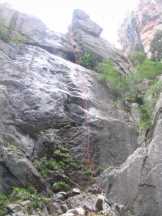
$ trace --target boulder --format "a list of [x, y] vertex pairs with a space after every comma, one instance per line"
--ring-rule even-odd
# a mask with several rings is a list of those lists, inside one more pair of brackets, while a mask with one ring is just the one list
[[104, 206], [104, 196], [100, 194], [99, 196], [98, 194], [97, 200], [95, 206], [95, 208], [96, 212], [100, 212], [103, 211], [104, 207], [103, 204]]
[[61, 216], [86, 216], [86, 212], [85, 212], [84, 208], [79, 207], [75, 209], [71, 209], [69, 210], [64, 214]]

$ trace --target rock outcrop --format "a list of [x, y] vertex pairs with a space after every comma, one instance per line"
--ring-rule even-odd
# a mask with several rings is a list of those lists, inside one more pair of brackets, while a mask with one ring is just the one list
[[[60, 33], [52, 32], [54, 31], [49, 30], [46, 26], [42, 21], [35, 17], [24, 14], [9, 7], [4, 4], [0, 4], [0, 21], [1, 19], [0, 27], [0, 31], [6, 31], [6, 37], [9, 37], [10, 40], [13, 41], [19, 42], [19, 40], [25, 43], [40, 47], [46, 50], [51, 53], [55, 54], [69, 60], [74, 60], [73, 57], [73, 49], [66, 36]], [[1, 32], [1, 36], [3, 36], [2, 34]]]
[[59, 33], [54, 32], [48, 29], [42, 21], [37, 18], [16, 11], [9, 7], [4, 4], [0, 4], [0, 20], [2, 20], [1, 25], [0, 23], [1, 30], [5, 29], [6, 33], [5, 38], [7, 35], [8, 40], [16, 42], [23, 41], [24, 43], [40, 47], [46, 50], [51, 53], [62, 57], [72, 62], [77, 62], [78, 64], [80, 58], [84, 51], [89, 51], [93, 53], [96, 57], [100, 61], [104, 59], [111, 59], [117, 67], [122, 73], [128, 73], [131, 68], [131, 65], [127, 58], [126, 58], [116, 49], [108, 42], [100, 37], [101, 31], [102, 33], [102, 28], [92, 21], [86, 13], [80, 10], [74, 11], [72, 23], [68, 34], [66, 35]]
[[80, 10], [75, 10], [73, 14], [73, 17], [72, 24], [69, 30], [69, 37], [72, 45], [73, 45], [76, 58], [76, 61], [79, 61], [80, 57], [87, 51], [93, 53], [96, 57], [98, 61], [106, 60], [110, 59], [119, 70], [121, 73], [125, 74], [129, 73], [129, 72], [131, 68], [131, 64], [128, 59], [124, 57], [124, 55], [120, 52], [107, 41], [101, 37], [100, 36], [100, 35], [102, 31], [101, 27], [94, 23], [86, 13]]
[[161, 25], [162, 19], [162, 2], [160, 1], [146, 0], [141, 0], [137, 10], [134, 11], [131, 16], [130, 16], [126, 19], [125, 20], [121, 27], [120, 33], [119, 35], [123, 49], [126, 55], [128, 55], [133, 51], [140, 51], [144, 50], [148, 56], [152, 56], [150, 55], [152, 54], [150, 49], [151, 43], [154, 38], [154, 37], [158, 31], [162, 30], [162, 23]]
[[[105, 85], [105, 88], [97, 79], [97, 75], [93, 72], [55, 56], [38, 47], [28, 46], [21, 46], [21, 53], [15, 56], [15, 60], [9, 60], [1, 52], [1, 110], [0, 108], [1, 116], [1, 165], [2, 173], [0, 177], [1, 181], [1, 190], [5, 190], [6, 181], [9, 177], [8, 187], [12, 185], [13, 181], [25, 185], [29, 183], [29, 179], [25, 177], [28, 168], [32, 172], [28, 174], [33, 182], [35, 177], [31, 178], [31, 175], [37, 175], [29, 163], [36, 155], [40, 155], [45, 151], [47, 147], [54, 148], [59, 145], [66, 145], [71, 148], [77, 157], [91, 160], [98, 164], [110, 164], [112, 165], [119, 164], [125, 160], [129, 154], [133, 152], [137, 146], [137, 134], [135, 129], [132, 124], [128, 124], [129, 118], [128, 114], [113, 107], [112, 96]], [[17, 156], [12, 159], [15, 153]], [[115, 131], [119, 131], [118, 135]], [[21, 159], [14, 159], [17, 157]]]
[[[2, 5], [0, 8], [0, 19], [3, 20], [3, 27], [7, 30], [0, 41], [0, 74], [1, 78], [0, 83], [0, 162], [0, 192], [8, 191], [14, 186], [33, 186], [42, 191], [48, 190], [45, 183], [39, 173], [34, 167], [32, 162], [37, 158], [43, 156], [49, 149], [52, 151], [58, 146], [64, 146], [68, 147], [76, 158], [86, 162], [94, 166], [112, 166], [121, 164], [137, 147], [137, 130], [128, 112], [114, 106], [112, 91], [98, 79], [97, 73], [86, 69], [62, 58], [71, 51], [71, 46], [66, 40], [62, 43], [63, 38], [59, 36], [59, 43], [54, 32], [49, 32], [45, 25], [39, 20], [20, 13]], [[122, 55], [110, 47], [108, 43], [98, 37], [102, 29], [90, 20], [88, 16], [82, 12], [78, 13], [74, 15], [73, 26], [73, 31], [84, 33], [82, 45], [90, 46], [96, 42], [99, 45], [91, 50], [99, 53], [100, 57], [116, 59], [118, 65], [122, 63], [117, 60], [125, 61]], [[75, 22], [76, 17], [81, 20]], [[16, 39], [19, 36], [21, 40]], [[78, 28], [82, 29], [80, 32]]]
[[151, 141], [149, 144], [139, 148], [133, 153], [119, 169], [116, 169], [109, 173], [105, 172], [104, 180], [107, 188], [107, 197], [108, 201], [111, 205], [116, 207], [116, 209], [120, 215], [129, 215], [129, 213], [136, 216], [138, 215], [143, 216], [145, 215], [150, 216], [158, 216], [162, 214], [162, 205], [161, 207], [162, 199], [162, 194], [161, 187], [162, 189], [161, 181], [162, 183], [161, 176], [162, 170], [161, 159], [162, 153], [161, 142], [162, 120], [161, 109], [162, 111], [162, 95], [161, 95], [155, 109], [154, 127]]

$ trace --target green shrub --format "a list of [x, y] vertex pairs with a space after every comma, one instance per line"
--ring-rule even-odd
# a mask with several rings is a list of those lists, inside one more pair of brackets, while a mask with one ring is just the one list
[[157, 62], [147, 59], [142, 63], [143, 64], [137, 66], [136, 69], [136, 80], [138, 81], [142, 81], [146, 79], [152, 79], [161, 74], [162, 74], [162, 64], [161, 62]]
[[7, 205], [9, 205], [11, 203], [19, 202], [29, 200], [30, 202], [28, 208], [31, 209], [42, 209], [48, 202], [49, 200], [50, 199], [38, 193], [35, 189], [31, 188], [14, 188], [12, 192], [11, 193], [7, 195], [2, 193], [0, 195], [0, 216], [2, 216], [6, 215], [8, 211], [7, 210]]
[[140, 117], [139, 127], [140, 131], [147, 129], [151, 127], [151, 122], [152, 124], [151, 119], [151, 114], [149, 108], [149, 106], [148, 108], [146, 104], [144, 105], [139, 107]]
[[50, 159], [48, 161], [46, 157], [42, 157], [40, 161], [35, 161], [35, 165], [38, 170], [41, 174], [42, 176], [47, 177], [52, 169], [52, 171], [56, 170], [59, 170], [61, 168], [60, 164], [55, 161], [56, 160]]
[[67, 173], [72, 170], [78, 170], [81, 168], [81, 164], [76, 160], [73, 158], [68, 149], [61, 147], [54, 150], [54, 151], [51, 157], [51, 158], [44, 157], [40, 159], [42, 160], [36, 161], [34, 162], [36, 167], [41, 174], [42, 176], [47, 177], [50, 173], [54, 171], [61, 170]]
[[1, 193], [0, 196], [0, 216], [3, 216], [7, 214], [7, 209], [6, 208], [9, 203], [9, 199], [7, 195]]
[[0, 23], [0, 39], [7, 43], [16, 43], [14, 44], [24, 43], [26, 41], [26, 37], [18, 32], [14, 31], [15, 30], [11, 31], [10, 30], [10, 29], [1, 22]]
[[6, 26], [5, 28], [5, 24], [4, 26], [1, 22], [0, 25], [0, 39], [4, 41], [5, 42], [9, 42], [8, 28]]
[[129, 58], [134, 66], [140, 65], [141, 64], [145, 61], [146, 57], [145, 53], [143, 52], [135, 52], [129, 56]]
[[24, 201], [28, 200], [32, 202], [30, 202], [30, 207], [33, 209], [41, 209], [46, 205], [49, 200], [50, 199], [40, 194], [33, 188], [27, 188], [29, 189], [23, 188], [14, 188], [12, 194], [10, 196], [10, 200], [19, 201]]
[[63, 181], [59, 181], [55, 183], [54, 183], [52, 187], [54, 192], [65, 191], [69, 191], [71, 187], [65, 182]]
[[[113, 65], [114, 64], [110, 61], [105, 61], [101, 64], [99, 64], [99, 71], [102, 79], [106, 80], [111, 87], [118, 96], [123, 102], [127, 101], [131, 103], [138, 103], [141, 117], [139, 126], [141, 130], [149, 128], [151, 126], [152, 118], [151, 120], [152, 113], [160, 91], [162, 91], [162, 83], [161, 81], [157, 81], [156, 78], [158, 75], [162, 74], [162, 63], [160, 62], [155, 61], [147, 59], [143, 56], [138, 54], [136, 59], [135, 59], [137, 64], [133, 72], [130, 73], [126, 76], [121, 75]], [[140, 89], [142, 84], [143, 80], [148, 80], [152, 81], [151, 86], [150, 83], [147, 90], [145, 93]]]
[[89, 69], [90, 69], [94, 70], [96, 66], [98, 63], [98, 59], [96, 55], [89, 51], [85, 51], [83, 55], [81, 56], [80, 61], [80, 65], [81, 65]]
[[116, 69], [111, 60], [110, 60], [102, 62], [98, 66], [98, 71], [100, 74], [101, 79], [107, 81], [107, 82], [114, 91], [118, 93], [122, 93], [125, 92], [128, 87], [126, 79], [126, 76], [121, 75], [117, 69]]
[[88, 177], [92, 177], [93, 174], [91, 169], [85, 167], [85, 169], [83, 171], [84, 175]]
[[147, 129], [151, 126], [152, 122], [152, 115], [155, 105], [160, 93], [162, 90], [162, 81], [158, 80], [155, 80], [149, 87], [145, 93], [143, 97], [144, 103], [144, 105], [139, 107], [140, 112], [141, 116], [140, 120], [140, 124], [139, 126], [141, 130], [146, 129]]

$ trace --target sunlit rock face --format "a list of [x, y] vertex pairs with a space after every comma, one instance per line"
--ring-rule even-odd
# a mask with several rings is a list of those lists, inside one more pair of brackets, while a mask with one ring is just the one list
[[146, 0], [141, 0], [139, 5], [137, 9], [132, 13], [132, 15], [127, 18], [124, 22], [121, 27], [120, 34], [119, 34], [121, 42], [122, 45], [126, 55], [130, 54], [131, 50], [132, 51], [144, 50], [147, 54], [149, 56], [151, 55], [150, 50], [150, 46], [153, 39], [155, 35], [158, 30], [162, 30], [162, 2], [160, 1]]

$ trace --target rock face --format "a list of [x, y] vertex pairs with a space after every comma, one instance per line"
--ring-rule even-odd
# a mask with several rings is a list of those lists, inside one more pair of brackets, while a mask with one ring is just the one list
[[[125, 118], [129, 118], [127, 114], [113, 107], [112, 97], [107, 88], [97, 81], [97, 75], [93, 72], [71, 63], [53, 55], [40, 48], [27, 45], [21, 47], [21, 53], [15, 56], [15, 60], [9, 60], [1, 53], [1, 110], [0, 108], [1, 116], [1, 167], [2, 171], [0, 176], [1, 182], [1, 190], [4, 190], [7, 179], [9, 178], [11, 184], [19, 182], [24, 185], [30, 183], [28, 178], [24, 175], [30, 176], [32, 183], [38, 175], [31, 166], [29, 160], [45, 151], [48, 146], [52, 148], [62, 144], [69, 146], [78, 158], [90, 159], [98, 164], [118, 164], [124, 161], [130, 153], [131, 153], [137, 148], [137, 136], [135, 128], [127, 123]], [[25, 174], [29, 168], [31, 173]], [[118, 135], [115, 131], [119, 131]]]
[[144, 51], [143, 43], [142, 43], [140, 35], [139, 26], [139, 22], [137, 18], [135, 13], [132, 13], [131, 16], [125, 19], [121, 27], [119, 37], [120, 35], [120, 41], [125, 54], [126, 55], [128, 55], [132, 53], [133, 52], [140, 51]]
[[117, 50], [108, 42], [100, 37], [101, 31], [102, 33], [102, 28], [92, 21], [86, 13], [80, 10], [75, 10], [73, 16], [72, 24], [68, 34], [69, 36], [58, 33], [49, 30], [42, 21], [34, 17], [32, 17], [14, 10], [8, 7], [1, 3], [0, 8], [0, 19], [2, 20], [1, 27], [6, 28], [6, 33], [10, 40], [15, 40], [20, 39], [27, 44], [37, 46], [42, 48], [53, 54], [60, 56], [70, 61], [77, 63], [84, 51], [90, 51], [97, 56], [98, 60], [107, 59], [111, 59], [122, 73], [128, 73], [131, 67], [130, 62]]
[[73, 60], [73, 53], [72, 55], [73, 50], [65, 35], [51, 31], [47, 28], [43, 22], [37, 18], [18, 12], [9, 7], [4, 4], [0, 4], [0, 21], [1, 19], [0, 27], [1, 25], [1, 30], [5, 28], [7, 32], [7, 33], [11, 39], [15, 37], [20, 37], [18, 38], [22, 37], [24, 43], [31, 44], [36, 46], [41, 47], [47, 50], [51, 53], [61, 56], [66, 59]]
[[152, 139], [148, 146], [144, 146], [136, 150], [119, 169], [116, 169], [107, 175], [105, 171], [105, 177], [104, 177], [107, 186], [107, 199], [111, 205], [115, 205], [119, 211], [120, 206], [120, 214], [125, 216], [127, 216], [129, 212], [136, 216], [138, 215], [143, 216], [151, 216], [153, 215], [158, 216], [162, 214], [162, 205], [161, 207], [162, 199], [162, 194], [161, 187], [162, 189], [161, 181], [162, 183], [161, 176], [162, 171], [161, 160], [162, 153], [161, 142], [162, 120], [161, 109], [162, 111], [162, 95], [161, 95], [157, 104], [155, 111], [154, 127]]
[[[9, 192], [14, 186], [25, 187], [32, 186], [43, 193], [49, 190], [47, 183], [35, 167], [35, 161], [52, 152], [59, 147], [66, 147], [75, 158], [88, 165], [91, 169], [109, 167], [103, 174], [103, 185], [106, 189], [107, 202], [109, 206], [109, 212], [114, 211], [113, 215], [130, 216], [131, 214], [137, 216], [162, 216], [162, 181], [161, 176], [162, 170], [161, 161], [162, 149], [161, 145], [162, 117], [162, 94], [160, 97], [154, 112], [154, 125], [149, 142], [139, 147], [137, 140], [138, 135], [135, 124], [129, 112], [124, 110], [124, 107], [115, 105], [113, 92], [106, 84], [98, 78], [98, 74], [77, 64], [82, 54], [87, 51], [91, 52], [97, 56], [98, 60], [111, 59], [121, 73], [127, 74], [131, 66], [126, 58], [106, 41], [99, 36], [103, 30], [82, 11], [78, 10], [74, 12], [72, 24], [67, 35], [60, 35], [48, 30], [44, 24], [38, 19], [25, 15], [1, 4], [0, 9], [0, 18], [2, 22], [0, 30], [0, 146], [0, 192]], [[147, 50], [152, 37], [144, 37], [144, 26], [148, 28], [150, 20], [156, 21], [160, 29], [159, 16], [156, 11], [160, 10], [161, 0], [156, 3], [149, 1], [145, 12], [150, 12], [150, 7], [159, 4], [159, 8], [151, 9], [155, 12], [144, 20], [144, 7], [141, 6], [141, 21], [137, 20], [137, 14], [123, 31], [130, 34], [124, 48], [128, 51], [143, 48]], [[67, 194], [63, 192], [53, 197], [54, 201], [51, 206], [54, 215], [57, 209], [60, 215], [71, 209], [67, 214], [76, 214], [79, 205], [84, 211], [84, 215], [89, 207], [98, 211], [103, 210], [103, 199], [99, 198], [96, 203], [97, 195], [89, 193], [93, 190], [93, 186], [88, 194], [73, 190], [68, 200], [64, 203]], [[9, 209], [18, 208], [21, 216], [22, 206], [12, 204]], [[101, 191], [97, 184], [93, 191]], [[57, 178], [60, 170], [54, 174]], [[54, 202], [60, 199], [60, 204]], [[114, 169], [110, 172], [110, 168], [114, 167]], [[146, 1], [142, 1], [145, 6]]]
[[[28, 186], [33, 185], [39, 190], [47, 190], [46, 186], [42, 178], [38, 172], [34, 167], [32, 162], [34, 159], [44, 155], [48, 150], [52, 151], [58, 146], [67, 146], [76, 157], [94, 166], [101, 166], [120, 165], [137, 147], [137, 133], [135, 128], [128, 113], [114, 106], [112, 91], [98, 79], [98, 75], [93, 71], [88, 70], [82, 67], [53, 54], [64, 56], [70, 52], [71, 46], [64, 41], [62, 37], [57, 37], [55, 33], [49, 31], [41, 21], [27, 16], [2, 5], [0, 8], [0, 19], [4, 21], [3, 26], [12, 32], [7, 32], [6, 37], [1, 38], [0, 67], [0, 117], [0, 192], [10, 190], [12, 186]], [[82, 20], [73, 24], [73, 30], [81, 28], [85, 36], [91, 38], [89, 45], [98, 41], [97, 49], [106, 46], [106, 42], [98, 37], [102, 29], [90, 20], [86, 14], [77, 12], [77, 18]], [[116, 54], [121, 60], [123, 57], [115, 51], [114, 53], [113, 49], [108, 53], [109, 48], [106, 48], [107, 55], [113, 58]], [[25, 40], [17, 41], [13, 40], [14, 35], [24, 36]], [[106, 52], [103, 49], [101, 56]], [[86, 19], [86, 23], [81, 21]]]
[[131, 69], [131, 65], [127, 58], [124, 57], [122, 53], [121, 53], [113, 47], [110, 43], [103, 39], [100, 35], [102, 31], [101, 27], [99, 26], [91, 20], [89, 16], [84, 12], [80, 10], [75, 10], [73, 16], [72, 24], [70, 29], [69, 32], [69, 37], [72, 45], [73, 45], [76, 57], [76, 60], [79, 60], [81, 56], [82, 56], [84, 52], [88, 51], [94, 54], [98, 60], [99, 61], [103, 60], [104, 59], [111, 59], [121, 73], [129, 73], [130, 69]]
[[162, 30], [162, 23], [161, 25], [162, 19], [162, 2], [160, 1], [146, 0], [141, 0], [139, 5], [136, 11], [133, 12], [131, 16], [130, 16], [126, 19], [121, 27], [120, 34], [120, 38], [123, 49], [126, 55], [131, 54], [129, 53], [133, 51], [144, 50], [147, 54], [149, 56], [151, 56], [150, 47], [152, 41], [156, 33], [160, 30]]

